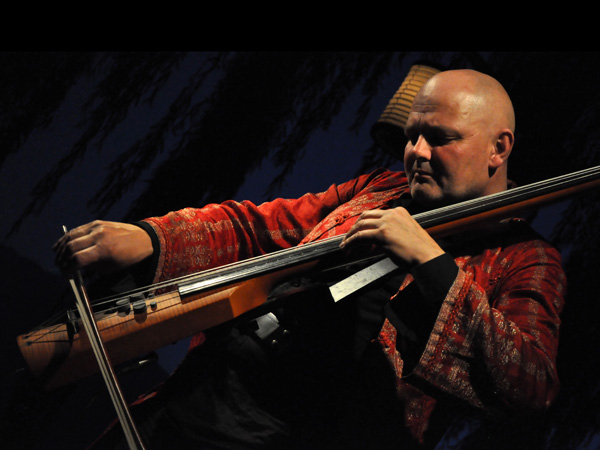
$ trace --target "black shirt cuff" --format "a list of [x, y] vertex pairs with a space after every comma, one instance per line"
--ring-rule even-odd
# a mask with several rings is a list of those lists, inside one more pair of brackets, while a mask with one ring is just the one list
[[436, 313], [458, 275], [458, 267], [452, 257], [449, 253], [445, 253], [427, 262], [414, 267], [410, 271], [421, 294], [429, 307], [435, 309]]
[[404, 360], [406, 372], [409, 373], [419, 361], [439, 313], [440, 308], [458, 274], [458, 267], [450, 254], [446, 253], [410, 270], [415, 280], [386, 305], [385, 310], [388, 318], [398, 331], [396, 345]]
[[141, 221], [133, 223], [133, 224], [145, 230], [151, 239], [153, 250], [153, 254], [135, 266], [131, 268], [132, 275], [137, 285], [146, 285], [152, 282], [157, 269], [160, 252], [160, 245], [158, 237], [152, 226], [146, 222]]

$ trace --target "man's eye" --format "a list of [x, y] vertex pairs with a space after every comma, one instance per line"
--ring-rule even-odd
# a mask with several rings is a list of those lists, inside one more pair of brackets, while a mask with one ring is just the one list
[[416, 145], [417, 142], [419, 138], [419, 134], [417, 133], [413, 133], [406, 131], [405, 130], [405, 135], [408, 140], [412, 145]]
[[454, 139], [444, 133], [426, 132], [422, 133], [406, 131], [405, 133], [406, 137], [412, 145], [416, 145], [420, 137], [422, 136], [430, 147], [437, 147], [446, 145]]
[[430, 146], [435, 147], [443, 146], [449, 143], [452, 139], [445, 135], [436, 134], [432, 134], [432, 135], [425, 136], [425, 138], [429, 144]]

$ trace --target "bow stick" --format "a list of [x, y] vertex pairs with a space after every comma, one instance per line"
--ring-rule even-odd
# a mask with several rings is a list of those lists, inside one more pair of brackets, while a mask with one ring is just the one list
[[[104, 347], [93, 313], [90, 301], [83, 283], [83, 279], [80, 272], [76, 271], [74, 275], [69, 276], [69, 281], [75, 296], [76, 304], [83, 325], [89, 340], [114, 406], [128, 444], [131, 450], [143, 450], [144, 446], [138, 431], [134, 423], [113, 368], [111, 364], [109, 356]], [[63, 231], [67, 234], [67, 229], [63, 225]]]

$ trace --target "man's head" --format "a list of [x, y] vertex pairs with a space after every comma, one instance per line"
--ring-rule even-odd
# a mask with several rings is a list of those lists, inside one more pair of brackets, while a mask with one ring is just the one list
[[493, 77], [471, 70], [453, 70], [436, 74], [423, 87], [415, 98], [404, 130], [408, 139], [404, 155], [404, 163], [413, 197], [425, 206], [435, 207], [499, 192], [507, 188], [507, 163], [514, 141], [515, 118], [511, 101], [503, 87]]

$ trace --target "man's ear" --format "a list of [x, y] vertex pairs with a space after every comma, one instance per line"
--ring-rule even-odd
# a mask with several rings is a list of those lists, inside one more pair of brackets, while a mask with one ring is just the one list
[[496, 139], [493, 151], [490, 155], [489, 162], [489, 166], [490, 170], [494, 170], [502, 166], [507, 161], [512, 149], [514, 142], [514, 135], [510, 129], [503, 129], [499, 134], [497, 139]]

